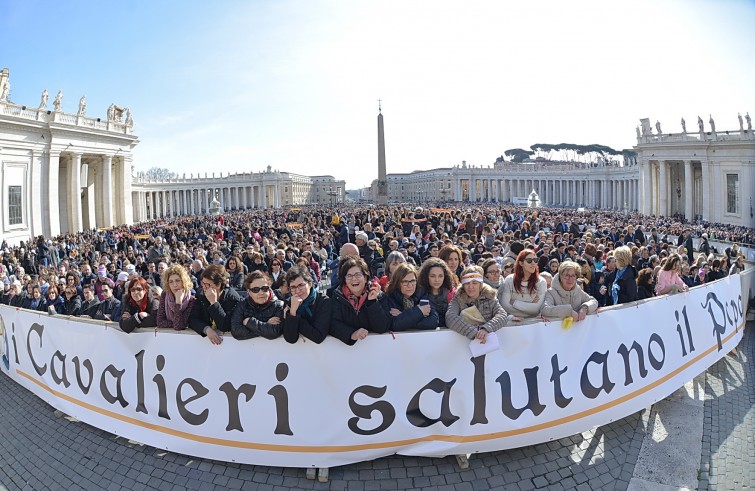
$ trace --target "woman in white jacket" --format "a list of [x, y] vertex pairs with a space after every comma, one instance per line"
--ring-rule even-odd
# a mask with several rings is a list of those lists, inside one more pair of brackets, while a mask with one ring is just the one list
[[553, 280], [551, 288], [547, 292], [541, 314], [546, 317], [563, 319], [571, 316], [574, 321], [584, 320], [587, 314], [596, 313], [598, 306], [598, 301], [593, 297], [577, 286], [577, 280], [580, 268], [576, 262], [566, 261], [560, 264], [558, 271]]
[[514, 267], [514, 274], [507, 276], [498, 291], [497, 297], [502, 307], [510, 314], [525, 319], [539, 317], [547, 289], [546, 281], [539, 277], [538, 263], [538, 257], [532, 249], [525, 249], [518, 254]]

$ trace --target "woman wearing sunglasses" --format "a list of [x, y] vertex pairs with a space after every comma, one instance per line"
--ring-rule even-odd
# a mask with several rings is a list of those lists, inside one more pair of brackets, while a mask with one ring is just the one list
[[284, 306], [283, 302], [277, 299], [273, 292], [268, 274], [258, 270], [250, 273], [244, 278], [244, 287], [248, 294], [247, 299], [238, 303], [232, 315], [231, 322], [231, 333], [235, 339], [244, 340], [259, 337], [274, 339], [280, 336], [282, 331], [283, 310]]
[[534, 318], [539, 315], [544, 302], [547, 289], [546, 281], [539, 276], [538, 257], [532, 249], [524, 249], [518, 255], [514, 265], [514, 274], [507, 277], [498, 291], [497, 297], [501, 305], [508, 313], [521, 318]]
[[286, 274], [286, 280], [291, 296], [285, 301], [288, 308], [283, 324], [283, 335], [287, 342], [294, 344], [299, 340], [300, 335], [318, 344], [322, 342], [328, 334], [331, 326], [331, 300], [326, 296], [318, 293], [317, 288], [313, 287], [314, 281], [307, 266], [297, 265], [290, 268]]

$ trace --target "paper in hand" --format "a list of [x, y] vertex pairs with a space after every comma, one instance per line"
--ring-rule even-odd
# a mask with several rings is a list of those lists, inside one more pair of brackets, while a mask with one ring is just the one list
[[485, 341], [487, 342], [482, 343], [476, 338], [470, 342], [469, 348], [471, 353], [473, 357], [477, 357], [494, 351], [499, 349], [500, 345], [499, 338], [495, 332], [491, 332], [486, 335]]

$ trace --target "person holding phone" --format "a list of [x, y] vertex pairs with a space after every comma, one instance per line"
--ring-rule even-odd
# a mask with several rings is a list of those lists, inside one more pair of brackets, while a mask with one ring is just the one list
[[391, 331], [402, 331], [415, 329], [424, 330], [433, 330], [437, 328], [439, 319], [437, 313], [426, 297], [420, 295], [417, 285], [418, 273], [416, 267], [408, 263], [403, 263], [398, 266], [392, 275], [385, 296], [382, 301], [383, 308], [391, 321]]
[[332, 322], [330, 330], [330, 334], [348, 345], [352, 345], [366, 338], [369, 332], [382, 333], [388, 332], [390, 328], [390, 320], [384, 311], [380, 303], [383, 296], [380, 284], [376, 278], [370, 282], [370, 273], [369, 268], [363, 259], [356, 257], [347, 257], [341, 265], [339, 273], [339, 281], [340, 287], [334, 290], [332, 298]]

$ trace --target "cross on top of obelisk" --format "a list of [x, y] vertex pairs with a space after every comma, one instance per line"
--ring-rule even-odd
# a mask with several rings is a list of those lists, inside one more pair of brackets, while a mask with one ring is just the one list
[[379, 113], [381, 113], [381, 99], [378, 99], [379, 105]]

